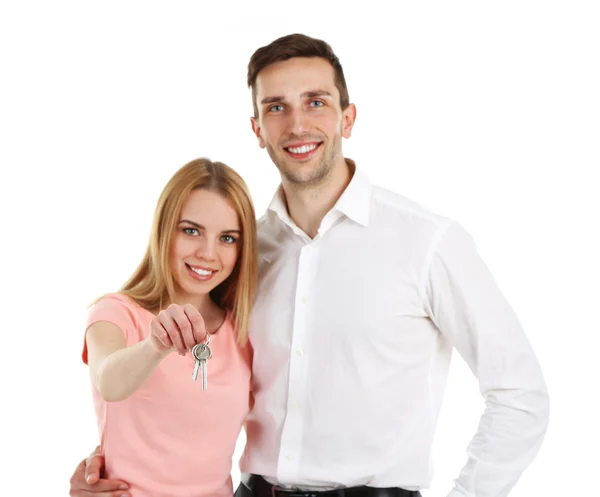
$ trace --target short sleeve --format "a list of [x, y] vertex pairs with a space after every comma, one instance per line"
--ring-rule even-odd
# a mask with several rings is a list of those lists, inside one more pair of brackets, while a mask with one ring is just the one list
[[[124, 335], [126, 340], [132, 335], [136, 325], [135, 312], [133, 308], [134, 304], [126, 297], [119, 295], [108, 295], [93, 305], [88, 314], [86, 328], [86, 333], [90, 326], [98, 322], [109, 322], [120, 328]], [[82, 355], [82, 360], [86, 365], [88, 362], [88, 355], [87, 344], [84, 335], [84, 341]]]

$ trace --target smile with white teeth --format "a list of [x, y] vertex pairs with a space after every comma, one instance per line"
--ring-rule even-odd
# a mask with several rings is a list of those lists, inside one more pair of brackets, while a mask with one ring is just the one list
[[317, 148], [318, 144], [312, 144], [310, 145], [304, 145], [300, 147], [288, 147], [287, 149], [291, 152], [295, 154], [301, 154], [309, 152]]
[[201, 276], [209, 276], [214, 271], [199, 269], [189, 266], [192, 271]]

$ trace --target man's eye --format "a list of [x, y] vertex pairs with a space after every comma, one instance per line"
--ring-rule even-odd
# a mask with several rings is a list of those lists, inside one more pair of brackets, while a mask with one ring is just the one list
[[284, 106], [277, 104], [272, 106], [269, 109], [270, 112], [278, 112], [282, 110]]
[[188, 227], [187, 228], [183, 228], [183, 232], [186, 234], [193, 236], [197, 236], [199, 233], [197, 229], [196, 228], [192, 228]]
[[314, 107], [320, 107], [324, 105], [324, 102], [319, 100], [314, 100], [310, 102], [310, 105]]

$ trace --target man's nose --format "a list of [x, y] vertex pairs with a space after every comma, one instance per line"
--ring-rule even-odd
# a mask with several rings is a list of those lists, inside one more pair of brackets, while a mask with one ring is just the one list
[[310, 129], [309, 120], [306, 112], [302, 109], [293, 109], [289, 114], [289, 132], [295, 135], [301, 136], [308, 133]]

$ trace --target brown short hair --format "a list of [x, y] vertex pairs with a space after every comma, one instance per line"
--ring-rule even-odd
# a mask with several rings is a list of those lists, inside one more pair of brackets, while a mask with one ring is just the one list
[[256, 89], [255, 85], [258, 74], [264, 69], [275, 62], [285, 61], [297, 57], [322, 57], [331, 63], [335, 73], [335, 84], [340, 94], [340, 103], [343, 111], [349, 106], [349, 95], [342, 67], [338, 58], [333, 51], [330, 45], [324, 41], [301, 34], [293, 34], [279, 38], [267, 45], [256, 50], [250, 60], [248, 66], [247, 83], [252, 89], [252, 98], [255, 117], [258, 117], [258, 108], [256, 102]]

